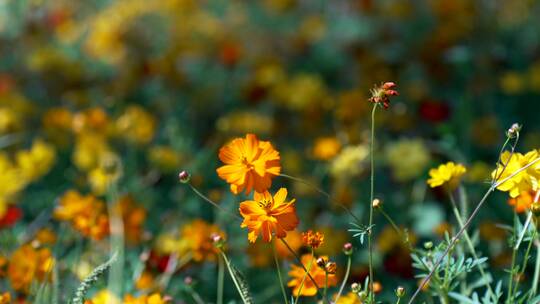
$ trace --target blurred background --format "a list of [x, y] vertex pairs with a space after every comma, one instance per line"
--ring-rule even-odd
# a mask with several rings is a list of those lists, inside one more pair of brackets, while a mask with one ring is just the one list
[[[233, 196], [214, 171], [219, 165], [217, 149], [232, 138], [251, 132], [272, 143], [281, 152], [283, 173], [307, 180], [320, 187], [364, 218], [369, 194], [368, 145], [370, 118], [369, 89], [385, 81], [396, 81], [400, 96], [393, 99], [388, 110], [377, 112], [376, 192], [396, 222], [414, 233], [415, 241], [441, 240], [444, 231], [456, 229], [448, 223], [452, 218], [445, 194], [426, 188], [427, 170], [449, 159], [467, 165], [468, 200], [474, 205], [486, 185], [509, 126], [516, 121], [524, 126], [518, 150], [523, 152], [540, 146], [540, 3], [532, 0], [512, 1], [421, 0], [417, 1], [370, 0], [344, 1], [266, 0], [262, 1], [190, 0], [143, 1], [1, 0], [0, 9], [0, 169], [1, 254], [8, 259], [22, 245], [46, 230], [56, 238], [50, 250], [64, 278], [81, 277], [107, 257], [106, 233], [92, 228], [103, 223], [93, 215], [89, 225], [69, 221], [69, 215], [56, 212], [71, 189], [75, 201], [89, 200], [104, 208], [103, 202], [110, 200], [109, 182], [114, 179], [126, 228], [126, 261], [124, 291], [134, 293], [159, 276], [171, 255], [186, 238], [218, 227], [226, 233], [231, 257], [248, 278], [256, 301], [280, 301], [278, 285], [266, 245], [248, 246], [246, 232], [177, 182], [177, 173], [183, 168], [192, 173], [194, 186], [234, 213], [242, 198]], [[330, 235], [320, 252], [334, 256], [343, 269], [342, 244], [352, 240], [348, 215], [308, 186], [277, 177], [273, 187], [286, 186], [297, 201], [301, 230], [318, 229]], [[399, 284], [412, 288], [415, 284], [408, 252], [382, 219], [377, 219], [377, 270], [382, 299], [393, 299], [393, 289]], [[475, 223], [491, 265], [502, 272], [509, 258], [503, 235], [495, 223], [511, 223], [511, 209], [504, 195], [494, 195]], [[216, 264], [205, 255], [178, 268], [165, 292], [180, 302], [190, 292], [183, 282], [186, 275], [194, 279], [205, 302], [215, 299]], [[366, 274], [365, 246], [354, 243], [357, 248], [351, 281], [362, 281]], [[13, 287], [13, 279], [0, 270], [1, 287], [27, 297], [31, 291]], [[236, 298], [236, 290], [226, 288], [226, 298]], [[77, 280], [63, 282], [69, 291]]]

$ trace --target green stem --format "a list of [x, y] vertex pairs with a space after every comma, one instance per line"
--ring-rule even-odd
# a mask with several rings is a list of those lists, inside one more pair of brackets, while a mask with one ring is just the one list
[[311, 272], [312, 265], [314, 258], [314, 251], [312, 247], [311, 250], [311, 259], [309, 264], [308, 265], [307, 270], [304, 274], [303, 278], [302, 278], [298, 293], [294, 301], [294, 304], [298, 303], [305, 281], [305, 280], [309, 274], [310, 270]]
[[[464, 224], [460, 213], [457, 207], [455, 200], [451, 191], [449, 189], [448, 193], [454, 214], [459, 225], [460, 229], [464, 228]], [[493, 291], [491, 287], [489, 278], [485, 272], [483, 265], [478, 265], [479, 270], [485, 286], [487, 288], [488, 292], [492, 298], [496, 301], [495, 293]], [[473, 256], [475, 260], [478, 260], [479, 258], [471, 239], [466, 229], [465, 228], [463, 234], [470, 252]]]
[[287, 295], [285, 290], [283, 281], [281, 273], [280, 266], [278, 259], [277, 254], [275, 247], [275, 241], [272, 241], [272, 247], [273, 255], [279, 280], [281, 291], [283, 295], [285, 304], [288, 304], [288, 300]]
[[[509, 278], [508, 287], [507, 298], [506, 303], [512, 303], [511, 301], [513, 297], [512, 296], [514, 276], [514, 272], [515, 264], [516, 260], [517, 248], [514, 247], [514, 244], [512, 244], [512, 254], [511, 267], [509, 273]], [[514, 222], [515, 224], [517, 216], [517, 215], [514, 211]], [[514, 225], [514, 230], [516, 226], [514, 223]]]
[[328, 282], [328, 273], [325, 269], [325, 284], [323, 292], [323, 299], [326, 299], [327, 298]]
[[306, 268], [303, 264], [300, 258], [296, 253], [290, 246], [283, 238], [280, 238], [280, 242], [281, 240], [282, 242], [295, 258], [297, 261], [308, 275], [308, 276], [314, 285], [317, 289], [318, 294], [320, 289], [320, 288], [317, 283]]
[[236, 277], [233, 270], [232, 270], [230, 262], [227, 257], [225, 253], [221, 250], [220, 249], [220, 253], [224, 260], [227, 267], [229, 273], [238, 292], [244, 304], [248, 304], [252, 302], [250, 301], [249, 301], [245, 298], [244, 294]]
[[222, 257], [218, 257], [218, 277], [217, 296], [216, 303], [219, 304], [223, 304], [223, 297], [224, 277], [224, 261], [220, 258]]
[[369, 216], [369, 221], [368, 228], [369, 226], [368, 241], [368, 260], [369, 272], [370, 280], [369, 278], [370, 291], [369, 295], [371, 304], [375, 302], [375, 299], [373, 289], [374, 276], [373, 271], [373, 257], [372, 238], [372, 234], [373, 226], [372, 228], [373, 218], [373, 211], [374, 189], [374, 155], [375, 133], [375, 116], [377, 105], [375, 104], [372, 111], [371, 118], [371, 130], [370, 153], [370, 198], [369, 205], [370, 209]]
[[352, 259], [350, 254], [349, 253], [348, 257], [345, 275], [339, 290], [334, 302], [337, 303], [338, 303], [339, 298], [340, 298], [343, 291], [347, 282], [350, 272]]
[[393, 220], [384, 210], [382, 206], [378, 208], [378, 210], [389, 223], [390, 223], [392, 227], [396, 232], [400, 238], [403, 238], [404, 237], [403, 242], [408, 246], [409, 250], [413, 251], [412, 245], [410, 243], [408, 236], [404, 236], [403, 233]]
[[527, 267], [530, 253], [533, 244], [536, 237], [536, 228], [533, 232], [533, 234], [532, 238], [527, 247], [522, 265], [520, 271], [519, 271], [517, 276], [518, 280], [516, 282], [514, 289], [513, 294], [516, 294], [520, 282], [519, 278], [520, 279], [525, 272]]
[[540, 244], [538, 240], [534, 240], [537, 252], [536, 260], [535, 269], [533, 277], [533, 280], [531, 292], [529, 295], [529, 301], [536, 295], [538, 287], [540, 275]]

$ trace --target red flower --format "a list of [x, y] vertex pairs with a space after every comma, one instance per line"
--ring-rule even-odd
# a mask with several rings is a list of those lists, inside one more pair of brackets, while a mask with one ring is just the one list
[[9, 227], [13, 225], [20, 219], [21, 219], [23, 214], [21, 209], [17, 207], [13, 206], [9, 206], [6, 212], [2, 218], [0, 218], [0, 228], [4, 228]]

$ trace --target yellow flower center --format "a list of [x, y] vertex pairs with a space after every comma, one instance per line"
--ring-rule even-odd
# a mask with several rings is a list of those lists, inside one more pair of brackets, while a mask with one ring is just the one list
[[259, 207], [263, 208], [268, 210], [271, 206], [272, 205], [272, 201], [267, 199], [264, 199], [258, 202]]

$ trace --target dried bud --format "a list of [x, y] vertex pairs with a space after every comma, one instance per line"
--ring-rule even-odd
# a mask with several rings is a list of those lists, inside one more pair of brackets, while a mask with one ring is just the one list
[[352, 292], [357, 293], [361, 291], [361, 285], [355, 282], [351, 284], [351, 288]]
[[353, 251], [353, 247], [351, 243], [345, 243], [343, 246], [343, 251], [345, 254], [346, 255], [352, 255]]
[[327, 260], [325, 258], [321, 257], [317, 259], [316, 262], [319, 267], [324, 268], [325, 268], [325, 266], [327, 262]]
[[378, 198], [375, 198], [372, 203], [372, 207], [376, 209], [380, 207], [381, 207], [382, 203]]
[[424, 248], [428, 250], [432, 249], [433, 247], [433, 243], [430, 241], [424, 243]]
[[335, 274], [337, 269], [337, 266], [335, 262], [327, 262], [325, 266], [325, 271], [329, 274]]
[[191, 176], [187, 171], [184, 170], [180, 172], [178, 176], [180, 182], [186, 184], [184, 183], [188, 183], [190, 180]]
[[187, 275], [184, 279], [184, 283], [187, 285], [191, 285], [193, 282], [193, 281], [192, 277], [188, 276]]
[[403, 297], [405, 294], [405, 288], [401, 286], [398, 286], [395, 292], [396, 296], [399, 298]]
[[519, 123], [514, 123], [507, 131], [507, 137], [511, 138], [515, 138], [519, 133], [521, 129], [521, 125], [517, 124]]

